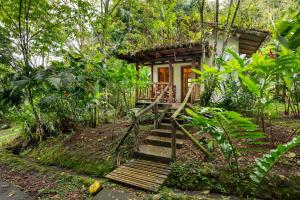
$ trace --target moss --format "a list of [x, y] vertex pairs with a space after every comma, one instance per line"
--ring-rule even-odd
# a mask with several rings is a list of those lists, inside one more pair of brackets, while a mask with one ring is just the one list
[[[195, 195], [191, 195], [180, 193], [176, 193], [169, 189], [165, 188], [158, 193], [159, 194], [154, 195], [149, 199], [154, 200], [214, 200], [217, 198], [213, 198], [209, 197], [206, 195], [199, 194]], [[219, 197], [218, 199], [220, 199]]]
[[266, 199], [295, 199], [299, 199], [300, 195], [300, 176], [295, 176], [287, 177], [279, 176], [275, 174], [271, 174], [273, 175], [268, 176], [266, 180], [259, 186], [257, 191], [256, 196]]
[[[43, 143], [38, 149], [36, 149], [31, 152], [27, 153], [29, 155], [26, 155], [36, 159], [39, 163], [47, 165], [53, 165], [72, 169], [78, 173], [81, 173], [89, 175], [93, 175], [98, 177], [102, 177], [108, 173], [112, 170], [112, 165], [110, 159], [104, 160], [96, 160], [90, 159], [84, 156], [72, 151], [65, 148], [62, 143], [59, 143], [54, 145], [46, 147]], [[25, 157], [25, 153], [23, 154]]]
[[12, 127], [8, 129], [0, 130], [0, 148], [5, 146], [15, 139], [16, 138], [21, 135], [22, 127], [21, 125], [13, 125]]
[[[166, 182], [166, 186], [172, 188], [176, 188], [184, 190], [208, 190], [212, 192], [224, 194], [228, 195], [229, 194], [237, 195], [235, 180], [235, 176], [234, 176], [225, 168], [217, 168], [213, 165], [208, 163], [197, 163], [195, 162], [183, 164], [176, 162], [171, 165], [171, 172]], [[287, 177], [279, 176], [275, 174], [271, 174], [262, 184], [258, 186], [257, 194], [256, 192], [255, 196], [264, 199], [299, 199], [300, 195], [300, 176], [295, 176]], [[249, 196], [252, 192], [253, 185], [249, 180], [249, 171], [242, 171], [242, 186], [245, 196]]]
[[[201, 164], [194, 162], [189, 163], [185, 164], [181, 164], [176, 162], [171, 165], [171, 173], [168, 178], [166, 182], [166, 186], [186, 190], [209, 190], [215, 192], [230, 193], [227, 188], [231, 188], [232, 184], [232, 177], [225, 172], [221, 174], [216, 171], [215, 167], [209, 164]], [[227, 183], [226, 187], [222, 186]]]

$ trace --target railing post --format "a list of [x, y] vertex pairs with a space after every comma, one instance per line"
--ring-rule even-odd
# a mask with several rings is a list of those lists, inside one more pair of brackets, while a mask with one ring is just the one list
[[139, 131], [139, 122], [140, 120], [138, 116], [136, 119], [134, 130], [135, 139], [134, 137], [135, 143], [135, 150], [138, 151], [139, 150], [138, 137], [139, 133], [138, 135]]
[[156, 102], [154, 106], [154, 128], [157, 129], [159, 125], [158, 124], [158, 119], [159, 121], [158, 117], [159, 119], [158, 114], [158, 103]]
[[176, 160], [176, 124], [174, 120], [176, 119], [171, 118], [171, 138], [172, 136], [171, 141], [171, 147], [172, 151], [171, 153], [171, 157], [173, 161]]

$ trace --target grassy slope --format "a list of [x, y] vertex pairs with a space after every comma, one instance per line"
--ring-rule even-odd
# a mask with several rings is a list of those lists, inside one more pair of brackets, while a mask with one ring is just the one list
[[62, 135], [57, 138], [50, 138], [44, 143], [40, 144], [38, 148], [22, 153], [22, 156], [31, 158], [42, 164], [47, 165], [52, 165], [71, 169], [78, 173], [89, 175], [93, 175], [98, 177], [102, 177], [106, 174], [111, 171], [112, 167], [109, 158], [104, 159], [99, 157], [94, 157], [89, 155], [90, 152], [86, 150], [85, 145], [77, 145], [76, 148], [71, 148], [66, 144], [71, 136], [64, 136]]
[[15, 125], [17, 126], [14, 126], [8, 129], [0, 130], [0, 148], [4, 146], [11, 141], [17, 137], [20, 136], [22, 127], [19, 125]]
[[95, 128], [91, 128], [85, 127], [71, 134], [63, 134], [56, 137], [51, 137], [47, 139], [47, 141], [40, 143], [38, 147], [21, 153], [21, 156], [33, 159], [42, 164], [48, 165], [52, 165], [71, 169], [78, 173], [100, 177], [102, 177], [108, 173], [113, 169], [112, 154], [113, 149], [121, 136], [123, 136], [129, 125], [127, 121], [120, 121], [116, 124], [101, 124]]

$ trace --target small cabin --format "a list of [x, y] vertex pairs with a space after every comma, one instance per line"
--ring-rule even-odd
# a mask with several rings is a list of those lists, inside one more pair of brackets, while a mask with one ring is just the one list
[[[150, 102], [155, 100], [163, 91], [167, 86], [168, 88], [166, 93], [163, 97], [163, 102], [174, 103], [181, 103], [185, 98], [192, 84], [192, 80], [198, 76], [191, 70], [194, 68], [200, 70], [203, 68], [199, 65], [204, 54], [205, 56], [203, 63], [212, 63], [211, 49], [213, 49], [214, 43], [214, 36], [210, 36], [205, 42], [181, 44], [179, 45], [167, 45], [163, 47], [147, 49], [133, 53], [118, 55], [118, 58], [125, 60], [130, 63], [136, 63], [136, 70], [139, 71], [141, 66], [145, 66], [151, 68], [151, 83], [149, 87], [138, 89], [136, 92], [136, 103], [141, 102]], [[258, 50], [269, 34], [268, 32], [256, 30], [243, 30], [235, 29], [228, 39], [227, 47], [232, 49], [241, 55], [244, 54], [249, 57]], [[201, 86], [197, 86], [192, 89], [192, 93], [189, 100], [192, 103], [196, 102], [200, 96]], [[223, 45], [224, 35], [221, 30], [217, 42], [217, 51], [221, 53]]]

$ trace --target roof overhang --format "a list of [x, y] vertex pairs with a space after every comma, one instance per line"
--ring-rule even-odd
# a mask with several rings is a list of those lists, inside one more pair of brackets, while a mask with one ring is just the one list
[[[118, 54], [117, 57], [130, 63], [138, 63], [147, 65], [150, 64], [159, 64], [163, 63], [168, 62], [172, 59], [172, 62], [189, 62], [194, 59], [199, 60], [202, 54], [202, 51], [205, 50], [205, 54], [209, 56], [211, 52], [210, 51], [210, 47], [208, 41], [203, 43], [190, 43], [178, 45], [167, 45], [163, 47], [153, 48], [148, 49], [139, 51], [134, 53], [124, 54]], [[239, 39], [239, 54], [245, 54], [249, 57], [250, 56], [257, 51], [269, 35], [269, 32], [257, 30], [242, 29], [234, 28], [231, 34]]]
[[271, 34], [268, 32], [264, 31], [252, 30], [248, 30], [236, 29], [234, 32], [234, 33], [239, 39], [239, 53], [241, 54], [245, 54], [249, 57], [259, 49], [263, 43], [268, 37]]
[[208, 42], [204, 42], [206, 43], [191, 43], [179, 45], [171, 45], [157, 48], [153, 48], [145, 50], [130, 54], [121, 54], [117, 55], [118, 58], [124, 60], [128, 61], [130, 63], [153, 64], [168, 62], [170, 60], [172, 60], [172, 62], [188, 62], [194, 59], [200, 58], [203, 50], [205, 49], [205, 53], [208, 55], [210, 52], [210, 50]]

